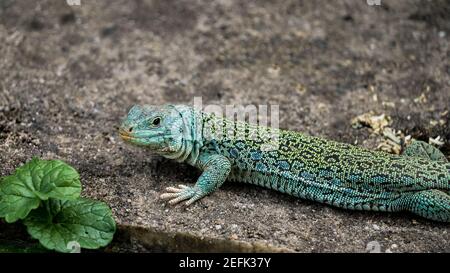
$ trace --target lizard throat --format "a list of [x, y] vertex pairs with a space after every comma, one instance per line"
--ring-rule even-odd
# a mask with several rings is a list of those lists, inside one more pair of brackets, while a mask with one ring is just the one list
[[172, 159], [178, 162], [187, 162], [188, 164], [195, 165], [198, 159], [200, 151], [203, 145], [202, 134], [202, 127], [201, 117], [199, 113], [192, 108], [184, 106], [178, 105], [173, 107], [179, 114], [182, 119], [182, 130], [178, 133], [181, 134], [181, 144], [176, 152], [170, 154], [162, 155], [167, 158]]

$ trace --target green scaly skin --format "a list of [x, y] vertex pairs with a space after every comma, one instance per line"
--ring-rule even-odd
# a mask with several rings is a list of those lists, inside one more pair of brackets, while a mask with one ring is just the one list
[[226, 180], [253, 184], [272, 189], [298, 197], [315, 201], [346, 209], [390, 212], [408, 211], [435, 221], [450, 222], [450, 196], [446, 193], [450, 188], [450, 165], [443, 154], [432, 146], [418, 140], [407, 148], [402, 156], [367, 150], [354, 146], [309, 136], [296, 132], [253, 125], [221, 118], [211, 114], [198, 111], [191, 107], [182, 105], [164, 105], [162, 106], [135, 106], [130, 110], [119, 131], [122, 138], [129, 143], [146, 147], [160, 155], [181, 162], [185, 162], [203, 171], [193, 188], [183, 185], [166, 188], [167, 192], [161, 195], [161, 199], [169, 199], [170, 205], [186, 200], [187, 206], [218, 189]]

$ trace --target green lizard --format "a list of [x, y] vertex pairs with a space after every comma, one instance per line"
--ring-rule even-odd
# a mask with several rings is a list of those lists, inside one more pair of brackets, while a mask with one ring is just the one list
[[275, 129], [227, 119], [183, 105], [165, 105], [161, 106], [133, 106], [119, 129], [120, 136], [127, 142], [148, 148], [152, 151], [165, 157], [180, 162], [184, 162], [203, 170], [194, 187], [182, 186], [165, 188], [167, 192], [161, 195], [161, 199], [169, 199], [170, 205], [186, 200], [187, 206], [218, 189], [226, 180], [255, 184], [295, 196], [347, 209], [377, 211], [408, 211], [429, 219], [450, 223], [450, 196], [446, 193], [450, 188], [450, 164], [439, 150], [430, 145], [420, 141], [413, 142], [401, 156], [377, 151], [371, 151], [359, 147], [318, 138], [291, 131]]

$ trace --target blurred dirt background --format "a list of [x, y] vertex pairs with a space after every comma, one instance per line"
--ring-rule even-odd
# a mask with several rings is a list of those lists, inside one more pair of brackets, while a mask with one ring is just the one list
[[279, 193], [247, 185], [225, 185], [219, 191], [188, 208], [170, 207], [158, 200], [159, 193], [166, 187], [180, 183], [194, 183], [199, 172], [191, 167], [174, 163], [121, 143], [116, 128], [132, 104], [192, 103], [193, 96], [202, 96], [204, 104], [279, 104], [281, 127], [377, 150], [387, 138], [369, 128], [354, 129], [351, 119], [366, 113], [376, 116], [384, 114], [395, 134], [402, 139], [407, 136], [427, 141], [438, 137], [439, 148], [450, 157], [450, 3], [445, 0], [423, 0], [381, 1], [381, 6], [369, 6], [365, 0], [330, 1], [325, 0], [281, 1], [191, 1], [159, 0], [81, 1], [79, 6], [70, 6], [64, 1], [0, 0], [0, 175], [6, 175], [34, 156], [50, 159], [59, 158], [75, 166], [82, 176], [83, 195], [108, 202], [121, 228], [109, 251], [249, 251], [364, 252], [371, 248], [371, 241], [379, 242], [382, 252], [450, 252], [450, 225], [431, 222], [411, 215], [347, 211], [293, 198]]

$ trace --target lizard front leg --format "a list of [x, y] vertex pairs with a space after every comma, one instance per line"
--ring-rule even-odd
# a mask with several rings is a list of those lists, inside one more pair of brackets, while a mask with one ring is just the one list
[[198, 200], [211, 193], [221, 186], [225, 181], [231, 169], [231, 162], [224, 156], [216, 154], [201, 154], [196, 165], [203, 171], [196, 183], [192, 188], [184, 185], [180, 185], [177, 187], [170, 187], [166, 188], [167, 192], [162, 194], [159, 198], [164, 199], [170, 199], [169, 204], [175, 204], [188, 199], [188, 201], [184, 204], [189, 205]]

